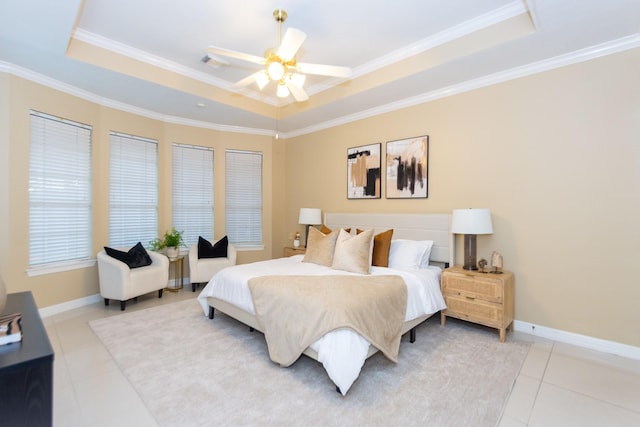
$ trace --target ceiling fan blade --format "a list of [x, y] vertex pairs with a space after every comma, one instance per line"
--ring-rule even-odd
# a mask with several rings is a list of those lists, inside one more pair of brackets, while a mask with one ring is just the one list
[[256, 82], [256, 78], [258, 74], [263, 73], [263, 71], [261, 70], [246, 77], [238, 81], [233, 84], [233, 87], [238, 88], [242, 87], [247, 86], [255, 82]]
[[255, 55], [248, 54], [214, 46], [209, 46], [206, 50], [206, 52], [211, 54], [216, 55], [224, 56], [241, 60], [258, 64], [262, 65], [266, 62], [264, 57], [260, 57]]
[[301, 102], [308, 101], [309, 97], [305, 91], [301, 87], [297, 86], [289, 79], [285, 79], [285, 83], [287, 87], [296, 100], [296, 101]]
[[351, 69], [348, 67], [316, 64], [302, 63], [298, 63], [297, 65], [299, 72], [307, 74], [322, 75], [326, 76], [339, 77], [347, 78], [351, 76]]
[[280, 46], [278, 50], [278, 56], [285, 61], [293, 59], [296, 53], [306, 38], [306, 34], [302, 31], [294, 28], [288, 28], [283, 38]]

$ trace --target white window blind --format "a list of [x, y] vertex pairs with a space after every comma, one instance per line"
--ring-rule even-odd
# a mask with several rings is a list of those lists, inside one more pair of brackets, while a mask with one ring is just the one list
[[144, 246], [148, 246], [150, 241], [158, 237], [158, 185], [157, 142], [149, 139], [112, 132], [110, 132], [110, 163], [109, 226], [109, 245], [113, 247], [131, 247], [140, 241]]
[[91, 126], [55, 117], [42, 113], [31, 111], [30, 116], [29, 208], [29, 266], [38, 268], [58, 264], [71, 263], [90, 259], [92, 250], [91, 239], [92, 234], [91, 219], [92, 210], [91, 199]]
[[226, 232], [230, 241], [238, 246], [259, 246], [263, 244], [262, 237], [262, 152], [226, 150], [225, 196], [226, 212], [225, 211]]
[[213, 240], [214, 209], [214, 177], [213, 173], [214, 161], [214, 153], [212, 148], [200, 147], [181, 144], [173, 144], [173, 158], [172, 162], [173, 176], [172, 180], [173, 218], [173, 226], [179, 231], [183, 231], [183, 238], [187, 246], [197, 243], [199, 235], [209, 240]]

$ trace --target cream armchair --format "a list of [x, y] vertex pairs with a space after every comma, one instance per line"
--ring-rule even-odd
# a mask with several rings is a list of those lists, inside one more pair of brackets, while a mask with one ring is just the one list
[[189, 276], [192, 287], [192, 292], [195, 292], [197, 285], [201, 283], [208, 283], [211, 278], [219, 271], [226, 267], [232, 266], [236, 264], [237, 252], [234, 246], [230, 242], [227, 247], [227, 257], [213, 258], [206, 258], [198, 259], [198, 244], [194, 244], [190, 248], [188, 256], [190, 273]]
[[153, 263], [147, 266], [130, 269], [127, 264], [108, 255], [103, 249], [97, 255], [99, 275], [100, 294], [104, 299], [105, 305], [109, 306], [109, 299], [119, 300], [121, 310], [125, 310], [127, 300], [158, 290], [158, 298], [162, 298], [162, 290], [167, 286], [169, 271], [169, 260], [165, 255], [151, 251], [147, 251]]

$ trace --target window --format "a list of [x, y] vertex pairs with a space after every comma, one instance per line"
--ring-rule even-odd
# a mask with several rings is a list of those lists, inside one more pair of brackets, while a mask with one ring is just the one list
[[245, 151], [226, 150], [226, 159], [225, 191], [226, 211], [226, 232], [230, 241], [238, 246], [262, 246], [262, 153]]
[[92, 130], [90, 126], [55, 117], [40, 112], [30, 111], [29, 207], [29, 275], [34, 275], [91, 265], [92, 247], [91, 240], [92, 232], [91, 217], [92, 213], [91, 196], [91, 134]]
[[213, 240], [214, 205], [213, 149], [209, 148], [178, 144], [173, 144], [173, 178], [172, 183], [173, 213], [173, 225], [178, 231], [182, 231], [185, 244], [189, 245], [197, 243], [199, 235], [209, 240]]
[[146, 246], [154, 239], [158, 237], [158, 178], [157, 155], [157, 142], [149, 139], [111, 132], [110, 137], [110, 187], [109, 202], [109, 245], [115, 247], [130, 247], [139, 242]]

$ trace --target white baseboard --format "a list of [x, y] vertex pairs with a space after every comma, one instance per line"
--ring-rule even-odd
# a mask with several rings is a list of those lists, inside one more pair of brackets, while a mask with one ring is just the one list
[[[98, 302], [103, 301], [103, 299], [99, 294], [95, 294], [89, 296], [46, 307], [39, 309], [39, 313], [42, 318], [44, 318], [58, 314]], [[183, 282], [183, 286], [187, 287], [190, 283], [187, 277]], [[170, 279], [168, 285], [171, 287], [175, 285], [175, 281]]]
[[513, 327], [517, 331], [565, 343], [606, 353], [613, 354], [636, 360], [640, 360], [640, 347], [636, 347], [620, 343], [555, 329], [537, 325], [530, 323], [516, 320]]
[[99, 294], [95, 294], [89, 296], [74, 300], [69, 301], [51, 306], [46, 307], [39, 309], [39, 313], [42, 318], [44, 318], [61, 313], [84, 306], [92, 304], [104, 300]]

